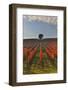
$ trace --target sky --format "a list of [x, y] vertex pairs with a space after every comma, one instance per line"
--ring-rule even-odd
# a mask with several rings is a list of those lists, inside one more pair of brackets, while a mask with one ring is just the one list
[[37, 38], [38, 40], [38, 35], [41, 34], [45, 35], [44, 36], [43, 38], [56, 38], [57, 36], [57, 17], [55, 16], [41, 16], [33, 15], [35, 16], [31, 15], [24, 15], [23, 18], [23, 27], [24, 39], [30, 39], [35, 38], [33, 39]]

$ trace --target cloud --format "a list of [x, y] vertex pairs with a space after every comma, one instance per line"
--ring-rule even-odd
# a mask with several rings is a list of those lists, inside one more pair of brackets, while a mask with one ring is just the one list
[[46, 22], [52, 24], [57, 24], [57, 16], [42, 16], [38, 15], [40, 16], [36, 15], [24, 15], [24, 18], [27, 18], [28, 21], [39, 21]]

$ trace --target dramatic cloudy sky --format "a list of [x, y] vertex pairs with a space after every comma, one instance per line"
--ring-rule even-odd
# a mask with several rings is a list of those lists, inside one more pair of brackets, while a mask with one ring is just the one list
[[43, 34], [44, 36], [44, 38], [56, 38], [57, 36], [57, 17], [55, 16], [39, 16], [35, 15], [37, 16], [33, 15], [35, 16], [31, 15], [24, 15], [23, 18], [24, 23], [23, 21], [24, 29], [24, 39], [25, 39], [29, 38], [27, 39], [32, 38], [38, 38], [39, 33], [40, 34]]

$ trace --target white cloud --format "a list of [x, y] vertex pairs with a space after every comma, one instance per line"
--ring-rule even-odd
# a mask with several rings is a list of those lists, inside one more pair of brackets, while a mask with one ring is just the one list
[[28, 21], [37, 21], [35, 20], [45, 22], [52, 24], [57, 24], [57, 17], [55, 16], [43, 16], [31, 15], [26, 15], [23, 17], [28, 19]]

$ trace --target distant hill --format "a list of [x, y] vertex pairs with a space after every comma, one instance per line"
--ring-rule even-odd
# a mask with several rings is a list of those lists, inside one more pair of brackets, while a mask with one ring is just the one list
[[[41, 40], [42, 41], [49, 40], [57, 40], [57, 38], [45, 38]], [[33, 39], [35, 38], [31, 39], [23, 39], [24, 41], [28, 41], [26, 40], [31, 41], [40, 41], [39, 39]]]
[[[24, 39], [23, 42], [23, 46], [26, 47], [31, 47], [37, 45], [39, 45], [40, 41], [39, 39]], [[45, 38], [47, 39], [43, 39], [41, 40], [42, 46], [43, 46], [50, 42], [55, 41], [53, 42], [57, 42], [57, 38]]]

